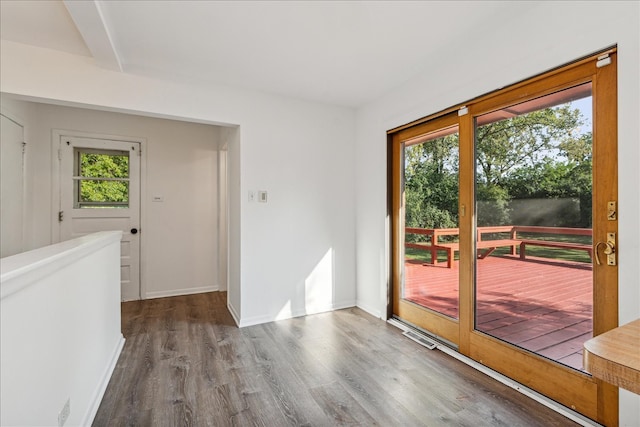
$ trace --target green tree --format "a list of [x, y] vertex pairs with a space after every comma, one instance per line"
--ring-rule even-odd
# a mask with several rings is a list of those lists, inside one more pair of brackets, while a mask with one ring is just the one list
[[[553, 198], [576, 200], [579, 205], [579, 214], [568, 210], [559, 215], [558, 224], [545, 224], [552, 225], [591, 227], [591, 169], [592, 135], [579, 131], [585, 122], [580, 110], [567, 104], [539, 110], [509, 118], [491, 121], [478, 127], [476, 133], [476, 171], [477, 221], [479, 226], [510, 224], [512, 216], [512, 200], [517, 199]], [[458, 227], [458, 138], [457, 133], [407, 147], [405, 151], [405, 193], [406, 225], [410, 227], [433, 228]]]
[[[86, 178], [127, 178], [129, 171], [128, 154], [117, 155], [90, 153], [80, 153], [80, 175]], [[119, 203], [128, 201], [128, 181], [88, 180], [84, 179], [80, 183], [80, 197], [82, 202], [114, 202]]]
[[485, 226], [509, 224], [511, 220], [509, 204], [510, 198], [507, 190], [501, 186], [497, 185], [492, 185], [484, 183], [478, 183], [476, 187], [477, 211], [477, 226]]
[[405, 149], [405, 195], [406, 225], [410, 227], [431, 228], [444, 228], [457, 227], [458, 221], [458, 134], [453, 134], [418, 144], [410, 146]]
[[574, 226], [587, 228], [591, 227], [592, 186], [592, 137], [590, 132], [572, 141], [566, 141], [559, 144], [559, 152], [564, 155], [559, 159], [553, 159], [541, 164], [521, 167], [511, 175], [505, 185], [511, 199], [575, 199], [580, 210], [576, 213], [571, 210], [560, 212], [554, 223], [544, 225]]
[[478, 180], [487, 184], [502, 185], [514, 169], [528, 165], [537, 165], [549, 160], [562, 142], [568, 151], [575, 141], [575, 135], [581, 124], [580, 111], [567, 105], [557, 107], [547, 108], [506, 119], [496, 121], [477, 127], [476, 134], [476, 159], [478, 167]]
[[[510, 224], [511, 220], [510, 201], [514, 199], [533, 198], [586, 198], [590, 191], [590, 170], [591, 136], [579, 134], [584, 121], [579, 110], [566, 104], [488, 123], [478, 127], [476, 143], [478, 215], [478, 225]], [[565, 221], [562, 225], [576, 225], [587, 222], [586, 211], [577, 218], [571, 218], [567, 215], [561, 215]]]

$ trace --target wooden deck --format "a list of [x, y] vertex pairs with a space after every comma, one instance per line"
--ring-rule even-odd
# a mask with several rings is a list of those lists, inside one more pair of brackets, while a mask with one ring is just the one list
[[[489, 257], [478, 262], [477, 319], [476, 329], [582, 371], [582, 344], [592, 337], [592, 269], [590, 264], [551, 260], [532, 257], [522, 261], [517, 256]], [[450, 269], [443, 265], [434, 265], [407, 261], [405, 265], [406, 271], [405, 299], [457, 319], [458, 309], [458, 261]]]

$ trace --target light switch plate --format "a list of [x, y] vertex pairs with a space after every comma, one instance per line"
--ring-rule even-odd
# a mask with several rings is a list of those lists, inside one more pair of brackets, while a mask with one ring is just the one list
[[266, 203], [267, 201], [267, 191], [259, 191], [258, 194], [258, 201], [262, 203]]

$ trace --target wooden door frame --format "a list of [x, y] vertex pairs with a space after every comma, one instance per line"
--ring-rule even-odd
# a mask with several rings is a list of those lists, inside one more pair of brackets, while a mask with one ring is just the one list
[[[605, 209], [596, 209], [609, 201], [618, 201], [617, 186], [617, 84], [616, 49], [612, 48], [602, 52], [465, 103], [466, 109], [459, 118], [460, 154], [459, 187], [460, 221], [460, 259], [459, 330], [458, 334], [459, 352], [485, 365], [519, 381], [520, 372], [529, 372], [532, 381], [524, 384], [536, 390], [552, 382], [552, 391], [546, 395], [603, 424], [614, 426], [618, 424], [618, 389], [599, 380], [493, 338], [474, 329], [474, 303], [475, 263], [473, 256], [462, 257], [463, 250], [470, 254], [474, 252], [475, 200], [474, 118], [482, 114], [523, 101], [552, 93], [587, 82], [592, 82], [593, 109], [593, 182], [599, 184], [593, 186], [593, 242], [606, 241], [606, 232], [615, 232], [618, 236], [618, 221], [608, 221]], [[401, 146], [399, 135], [452, 112], [462, 106], [458, 105], [444, 111], [389, 131], [389, 153], [392, 158], [390, 165], [391, 241], [392, 273], [390, 285], [391, 305], [390, 312], [396, 314], [399, 296], [400, 271], [402, 261], [399, 257], [403, 233], [401, 226], [401, 196], [399, 192], [402, 169], [399, 161]], [[595, 336], [616, 327], [618, 322], [618, 268], [594, 267], [594, 280], [593, 332]], [[600, 67], [596, 64], [600, 56], [607, 54], [611, 62]], [[539, 380], [538, 372], [554, 372]], [[578, 393], [568, 384], [573, 384], [587, 393]]]
[[[456, 346], [459, 346], [459, 320], [403, 300], [400, 294], [400, 287], [392, 287], [393, 296], [392, 301], [392, 314], [396, 313], [406, 321], [420, 327], [415, 318], [422, 316], [427, 316], [430, 323], [429, 332], [434, 335]], [[391, 187], [404, 189], [403, 179], [404, 141], [442, 129], [458, 126], [457, 114], [447, 114], [425, 123], [397, 132], [391, 136]], [[392, 271], [394, 275], [393, 279], [395, 283], [401, 283], [404, 260], [402, 259], [404, 242], [404, 205], [403, 201], [404, 191], [391, 191], [392, 238]]]

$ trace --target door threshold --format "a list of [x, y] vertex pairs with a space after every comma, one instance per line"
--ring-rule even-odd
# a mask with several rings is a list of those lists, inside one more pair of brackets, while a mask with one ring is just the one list
[[438, 344], [446, 346], [452, 349], [457, 350], [458, 346], [454, 343], [438, 335], [432, 333], [418, 326], [397, 317], [393, 317], [389, 319], [388, 318], [387, 322], [399, 328], [406, 332], [411, 331], [421, 336], [430, 341], [434, 341]]

